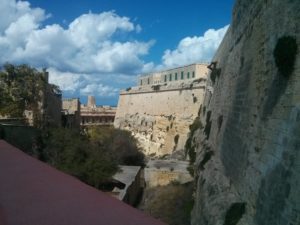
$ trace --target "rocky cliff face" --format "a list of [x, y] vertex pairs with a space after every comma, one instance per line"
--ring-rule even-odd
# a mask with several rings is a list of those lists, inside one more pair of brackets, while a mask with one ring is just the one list
[[215, 56], [211, 67], [210, 82], [211, 88], [207, 88], [205, 104], [201, 111], [201, 118], [204, 128], [195, 132], [193, 145], [197, 150], [196, 169], [196, 200], [192, 215], [192, 224], [207, 225], [288, 225], [300, 224], [300, 115], [300, 0], [237, 0], [234, 8], [231, 26]]
[[189, 131], [189, 127], [198, 115], [199, 108], [203, 101], [206, 82], [206, 77], [200, 79], [187, 82], [176, 82], [166, 85], [159, 86], [159, 90], [153, 90], [151, 86], [124, 91], [120, 95], [114, 126], [118, 128], [129, 130], [136, 137], [145, 153], [153, 157], [161, 157], [165, 155], [172, 155], [177, 158], [184, 158], [184, 147]]

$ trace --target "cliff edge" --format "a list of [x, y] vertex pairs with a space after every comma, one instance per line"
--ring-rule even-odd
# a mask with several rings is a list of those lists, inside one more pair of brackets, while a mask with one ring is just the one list
[[211, 225], [292, 225], [300, 224], [300, 114], [300, 0], [237, 0], [234, 7], [232, 23], [211, 64], [210, 85], [206, 90], [204, 104], [201, 108], [201, 121], [205, 128], [195, 131], [193, 143], [197, 150], [197, 156], [195, 168], [196, 184], [195, 204], [192, 215], [192, 224]]

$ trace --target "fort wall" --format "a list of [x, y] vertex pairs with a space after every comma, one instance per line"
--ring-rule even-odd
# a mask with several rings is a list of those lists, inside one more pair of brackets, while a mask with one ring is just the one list
[[204, 129], [196, 131], [194, 137], [197, 152], [196, 169], [196, 197], [191, 224], [201, 224], [214, 225], [218, 224], [257, 225], [277, 224], [275, 225], [300, 224], [300, 163], [299, 147], [300, 143], [300, 14], [300, 1], [264, 0], [237, 0], [234, 8], [232, 24], [226, 35], [213, 60], [211, 72], [204, 105], [206, 110], [201, 112]]
[[199, 79], [199, 76], [189, 80], [166, 83], [159, 85], [138, 86], [126, 91], [121, 91], [114, 124], [114, 127], [124, 129], [131, 131], [134, 136], [138, 139], [140, 145], [147, 155], [156, 156], [160, 157], [165, 155], [178, 154], [181, 158], [184, 157], [184, 147], [189, 131], [189, 127], [197, 116], [199, 108], [203, 100], [206, 82], [207, 69], [205, 65], [206, 71]]

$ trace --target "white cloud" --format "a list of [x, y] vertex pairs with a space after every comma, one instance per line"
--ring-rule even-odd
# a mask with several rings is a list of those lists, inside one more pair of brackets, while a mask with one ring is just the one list
[[[125, 88], [130, 86], [135, 81], [135, 77], [133, 76], [121, 74], [113, 74], [115, 75], [108, 74], [105, 76], [100, 76], [96, 74], [83, 74], [68, 72], [62, 72], [54, 68], [48, 68], [47, 70], [49, 73], [49, 82], [60, 86], [61, 90], [66, 93], [76, 96], [82, 96], [91, 95], [105, 97], [116, 97], [120, 89], [119, 87]], [[117, 87], [112, 86], [116, 85]]]
[[82, 78], [83, 75], [73, 73], [69, 72], [61, 72], [54, 68], [48, 68], [47, 70], [49, 73], [49, 82], [57, 85], [60, 86], [61, 90], [69, 92], [74, 93], [81, 87], [84, 85], [84, 82]]
[[90, 94], [98, 93], [99, 96], [105, 97], [109, 96], [109, 97], [117, 95], [119, 90], [117, 88], [113, 88], [113, 87], [101, 84], [88, 84], [86, 87], [80, 90], [80, 94], [85, 95], [92, 95]]
[[34, 9], [30, 8], [30, 4], [27, 1], [1, 0], [5, 3], [0, 7], [0, 12], [6, 12], [4, 8], [8, 8], [9, 14], [7, 14], [9, 19], [0, 22], [0, 49], [1, 53], [0, 60], [0, 64], [7, 61], [17, 63], [27, 63], [37, 67], [53, 67], [63, 71], [68, 71], [84, 73], [123, 73], [134, 74], [142, 69], [144, 63], [140, 57], [147, 54], [152, 42], [127, 41], [123, 42], [114, 41], [120, 33], [128, 33], [133, 31], [140, 32], [141, 27], [132, 23], [128, 17], [121, 17], [112, 11], [95, 14], [92, 13], [84, 14], [73, 20], [66, 29], [57, 24], [49, 25], [43, 28], [42, 23], [47, 17], [44, 10], [38, 8]]
[[17, 2], [13, 0], [1, 0], [0, 9], [1, 20], [0, 21], [0, 35], [4, 31], [13, 23], [23, 16], [32, 16], [32, 17], [36, 23], [39, 23], [51, 15], [45, 15], [45, 13], [43, 9], [37, 8], [32, 9], [29, 2], [25, 1], [17, 1]]
[[94, 46], [100, 47], [102, 41], [109, 39], [117, 30], [121, 31], [125, 31], [129, 32], [135, 30], [134, 24], [130, 22], [129, 18], [125, 17], [120, 17], [116, 14], [111, 11], [109, 12], [104, 12], [100, 14], [93, 14], [91, 13], [82, 15], [74, 20], [74, 21], [70, 23], [68, 31], [69, 34], [74, 43], [79, 47], [84, 47], [82, 48], [91, 47], [96, 47]]
[[169, 68], [197, 62], [209, 62], [212, 58], [219, 45], [223, 38], [229, 26], [229, 25], [217, 30], [211, 28], [205, 32], [203, 36], [187, 37], [181, 40], [175, 50], [166, 50], [162, 58], [162, 63], [161, 67], [165, 67]]
[[40, 68], [48, 67], [50, 76], [49, 81], [60, 86], [63, 92], [76, 96], [91, 94], [98, 96], [117, 97], [118, 89], [129, 87], [135, 83], [135, 75], [141, 73], [147, 73], [157, 69], [182, 65], [200, 61], [209, 61], [213, 55], [229, 26], [217, 30], [209, 29], [203, 36], [187, 37], [181, 40], [175, 50], [165, 50], [161, 65], [156, 65], [152, 62], [144, 62], [142, 57], [148, 54], [150, 48], [154, 45], [154, 41], [138, 41], [133, 39], [132, 35], [142, 32], [142, 27], [133, 20], [127, 17], [117, 15], [114, 11], [103, 12], [98, 14], [90, 12], [79, 16], [69, 23], [64, 21], [64, 27], [58, 24], [43, 25], [43, 23], [50, 15], [40, 8], [33, 8], [28, 1], [6, 0], [0, 0], [0, 13], [1, 17], [0, 24], [0, 65], [6, 62], [17, 63], [26, 63], [32, 66]]

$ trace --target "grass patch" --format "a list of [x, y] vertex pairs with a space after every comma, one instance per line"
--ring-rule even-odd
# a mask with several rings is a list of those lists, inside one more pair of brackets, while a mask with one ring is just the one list
[[192, 197], [193, 189], [193, 183], [181, 184], [174, 182], [170, 184], [165, 186], [153, 187], [145, 190], [144, 198], [140, 208], [150, 215], [156, 218], [161, 220], [170, 225], [190, 225], [190, 215], [194, 204], [193, 195]]

